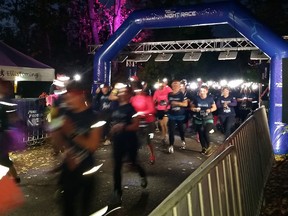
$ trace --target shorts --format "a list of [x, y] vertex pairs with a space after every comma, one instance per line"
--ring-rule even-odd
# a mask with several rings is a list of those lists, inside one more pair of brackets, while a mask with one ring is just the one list
[[140, 145], [141, 146], [146, 144], [150, 144], [152, 139], [154, 138], [155, 124], [154, 122], [150, 122], [149, 124], [148, 122], [146, 127], [140, 127], [138, 131], [137, 132], [138, 141]]
[[162, 120], [164, 116], [165, 117], [168, 117], [167, 112], [166, 110], [157, 110], [156, 116], [158, 120]]

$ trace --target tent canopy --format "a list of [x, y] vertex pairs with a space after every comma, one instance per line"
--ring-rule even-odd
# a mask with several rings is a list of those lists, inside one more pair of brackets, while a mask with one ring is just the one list
[[42, 63], [36, 60], [31, 57], [24, 54], [11, 47], [4, 43], [5, 42], [0, 41], [0, 78], [11, 81], [53, 81], [55, 77], [55, 70], [49, 66]]

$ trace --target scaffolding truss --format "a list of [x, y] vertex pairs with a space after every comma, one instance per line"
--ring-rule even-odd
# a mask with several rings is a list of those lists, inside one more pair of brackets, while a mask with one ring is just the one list
[[[137, 43], [131, 43], [126, 46], [120, 54], [148, 54], [171, 53], [206, 52], [237, 51], [244, 51], [259, 50], [255, 45], [245, 38], [222, 38], [220, 39], [210, 39], [194, 40], [172, 41], [153, 42]], [[101, 45], [89, 45], [89, 54], [94, 54]]]

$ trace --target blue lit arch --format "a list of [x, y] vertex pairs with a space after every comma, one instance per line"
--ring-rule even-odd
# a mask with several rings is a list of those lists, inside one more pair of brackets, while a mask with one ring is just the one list
[[270, 133], [275, 153], [280, 154], [288, 153], [288, 143], [287, 138], [288, 134], [278, 138], [277, 130], [282, 123], [282, 59], [288, 57], [288, 45], [283, 39], [272, 32], [269, 29], [254, 18], [243, 8], [239, 5], [233, 2], [220, 2], [216, 3], [205, 4], [175, 8], [151, 10], [141, 10], [133, 12], [128, 18], [100, 49], [96, 53], [94, 59], [94, 82], [110, 83], [111, 77], [111, 60], [143, 29], [169, 28], [180, 27], [190, 27], [200, 25], [227, 24], [235, 29], [249, 40], [271, 58], [270, 69], [270, 98], [269, 123]]

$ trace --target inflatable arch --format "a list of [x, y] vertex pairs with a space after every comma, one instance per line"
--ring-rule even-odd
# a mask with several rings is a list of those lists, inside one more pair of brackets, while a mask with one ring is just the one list
[[224, 2], [196, 5], [189, 7], [172, 8], [152, 10], [141, 10], [133, 12], [128, 18], [119, 28], [96, 53], [94, 59], [94, 83], [110, 83], [111, 77], [111, 60], [143, 29], [169, 28], [180, 27], [191, 27], [201, 25], [228, 24], [249, 40], [271, 58], [270, 69], [270, 91], [269, 128], [274, 151], [275, 154], [284, 154], [288, 153], [288, 134], [281, 134], [281, 129], [283, 129], [282, 116], [282, 62], [284, 58], [288, 58], [288, 44], [281, 37], [276, 35], [250, 15], [246, 10], [235, 2]]

